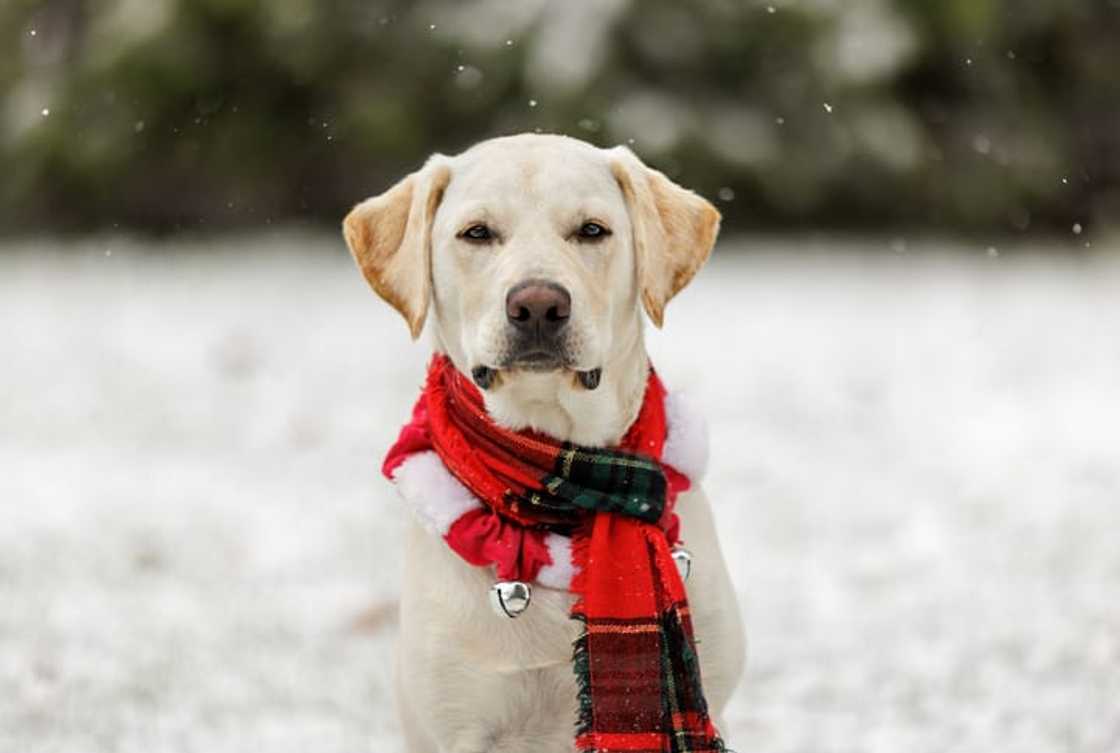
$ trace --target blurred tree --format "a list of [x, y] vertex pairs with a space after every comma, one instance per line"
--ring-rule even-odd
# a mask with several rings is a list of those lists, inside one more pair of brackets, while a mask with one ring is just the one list
[[1118, 217], [1120, 192], [1120, 0], [944, 0], [807, 0], [779, 2], [644, 0], [475, 0], [471, 2], [382, 0], [7, 0], [0, 8], [0, 227], [9, 231], [126, 226], [161, 231], [251, 225], [296, 219], [335, 222], [352, 202], [383, 187], [435, 150], [452, 152], [489, 135], [535, 129], [567, 133], [602, 144], [629, 143], [650, 162], [723, 203], [729, 227], [921, 227], [968, 231], [1064, 230]]

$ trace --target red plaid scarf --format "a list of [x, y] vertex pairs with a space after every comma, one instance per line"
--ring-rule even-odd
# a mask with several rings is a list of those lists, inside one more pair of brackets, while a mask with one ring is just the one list
[[[576, 575], [571, 588], [580, 596], [571, 615], [585, 624], [585, 631], [576, 642], [573, 661], [579, 684], [579, 714], [575, 743], [580, 752], [701, 753], [726, 750], [707, 713], [685, 589], [658, 521], [666, 507], [667, 485], [660, 458], [666, 432], [663, 385], [651, 369], [640, 416], [617, 449], [575, 446], [531, 431], [513, 432], [497, 426], [487, 415], [481, 393], [441, 354], [430, 363], [427, 383], [413, 416], [427, 415], [427, 437], [449, 471], [487, 506], [514, 525], [570, 534]], [[385, 467], [398, 465], [403, 434]]]

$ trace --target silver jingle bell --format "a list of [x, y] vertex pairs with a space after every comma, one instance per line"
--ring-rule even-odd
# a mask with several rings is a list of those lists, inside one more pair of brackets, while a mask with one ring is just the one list
[[691, 574], [692, 562], [692, 556], [690, 552], [683, 547], [677, 546], [672, 549], [671, 555], [675, 563], [682, 582], [686, 582]]
[[519, 581], [499, 581], [490, 588], [490, 603], [496, 614], [513, 619], [518, 617], [527, 610], [530, 604], [532, 595], [531, 586], [527, 583]]

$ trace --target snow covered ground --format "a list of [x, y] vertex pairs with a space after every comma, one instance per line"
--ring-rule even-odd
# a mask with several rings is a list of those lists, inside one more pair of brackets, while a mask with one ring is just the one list
[[[749, 674], [729, 716], [731, 745], [744, 753], [994, 753], [1120, 750], [1120, 255], [1059, 258], [944, 248], [861, 256], [862, 243], [808, 245], [749, 238], [750, 255], [723, 252], [669, 311], [666, 330], [651, 337], [655, 361], [671, 386], [689, 389], [712, 418], [714, 457], [708, 482], [742, 602], [751, 642]], [[373, 298], [334, 238], [292, 234], [179, 244], [153, 252], [129, 241], [84, 241], [71, 247], [9, 242], [0, 252], [0, 752], [397, 752], [388, 683], [401, 511], [376, 468], [417, 389], [427, 351], [410, 343], [397, 316]]]

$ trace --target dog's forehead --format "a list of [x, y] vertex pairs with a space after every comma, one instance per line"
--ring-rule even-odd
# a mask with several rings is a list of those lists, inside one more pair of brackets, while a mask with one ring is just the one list
[[452, 178], [446, 193], [447, 198], [462, 196], [477, 200], [492, 196], [560, 200], [592, 195], [606, 199], [622, 199], [621, 191], [611, 171], [609, 153], [579, 140], [560, 136], [530, 135], [495, 139], [484, 142], [451, 159]]

